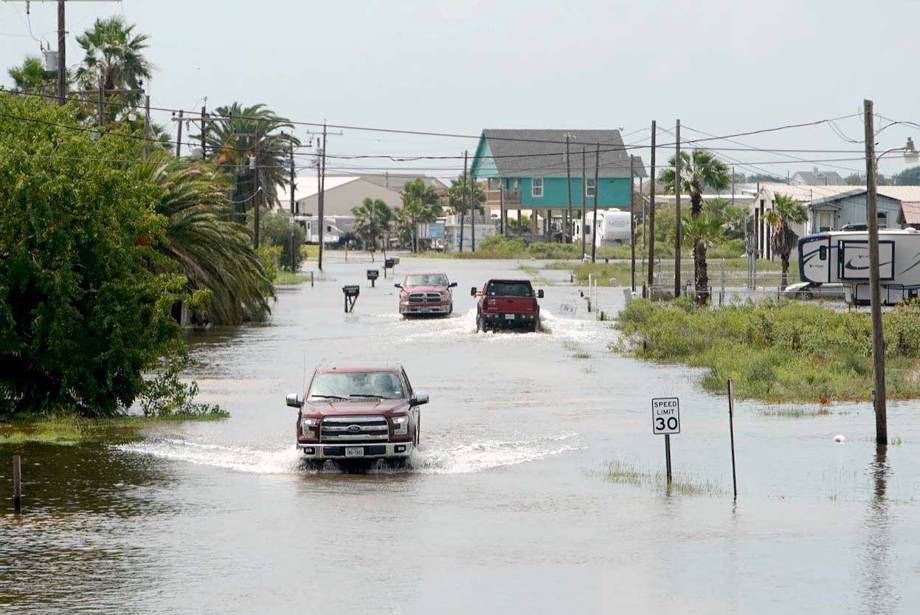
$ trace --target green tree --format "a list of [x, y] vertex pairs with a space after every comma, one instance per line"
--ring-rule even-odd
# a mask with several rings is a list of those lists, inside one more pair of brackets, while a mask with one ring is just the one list
[[298, 271], [303, 258], [299, 248], [304, 244], [305, 234], [303, 227], [296, 223], [291, 221], [290, 213], [280, 209], [265, 214], [260, 219], [262, 245], [277, 247], [280, 251], [278, 260], [282, 269], [291, 270], [292, 232], [294, 240], [293, 246], [294, 250], [294, 271]]
[[[298, 140], [284, 130], [293, 130], [293, 125], [286, 119], [278, 116], [261, 104], [245, 107], [237, 102], [227, 106], [218, 107], [215, 111], [220, 120], [209, 124], [206, 139], [207, 154], [232, 180], [232, 200], [236, 209], [238, 222], [244, 223], [248, 212], [252, 211], [255, 202], [270, 208], [279, 205], [278, 190], [289, 185], [289, 171], [285, 166], [289, 159], [289, 149], [300, 144]], [[256, 195], [256, 174], [258, 174], [259, 193]], [[254, 161], [256, 169], [250, 169], [250, 158]], [[254, 160], [258, 149], [258, 161]]]
[[184, 275], [187, 292], [208, 291], [203, 307], [212, 323], [232, 325], [249, 320], [262, 320], [271, 311], [266, 298], [272, 295], [271, 280], [259, 255], [252, 247], [250, 231], [233, 219], [233, 211], [227, 197], [228, 183], [225, 177], [205, 163], [183, 160], [158, 162], [142, 166], [145, 179], [156, 187], [154, 209], [164, 220], [163, 236], [156, 248], [169, 260], [161, 269], [168, 271], [176, 271]]
[[[699, 217], [702, 211], [704, 190], [708, 187], [714, 190], [723, 190], [730, 182], [728, 167], [712, 153], [701, 149], [694, 149], [691, 153], [681, 152], [680, 163], [675, 156], [670, 159], [668, 168], [662, 173], [661, 180], [669, 191], [675, 192], [676, 172], [679, 165], [682, 192], [689, 195], [691, 206], [691, 218]], [[709, 290], [708, 271], [706, 259], [706, 242], [693, 240], [694, 276], [697, 303], [706, 303], [709, 298]]]
[[[459, 215], [460, 219], [460, 250], [462, 250], [464, 235], [464, 217], [470, 210], [472, 204], [475, 211], [481, 211], [481, 204], [487, 199], [481, 184], [471, 178], [461, 175], [451, 181], [451, 185], [448, 189], [448, 205], [454, 214]], [[471, 217], [472, 223], [475, 223], [475, 214]]]
[[378, 242], [384, 242], [384, 257], [386, 252], [385, 237], [389, 230], [392, 217], [392, 212], [385, 202], [380, 199], [365, 198], [361, 205], [351, 209], [355, 217], [354, 228], [354, 234], [363, 242], [365, 249], [370, 250], [373, 262]]
[[417, 228], [419, 224], [434, 222], [441, 213], [440, 198], [431, 186], [427, 186], [420, 178], [406, 183], [402, 195], [402, 207], [396, 221], [401, 227], [401, 231], [410, 235], [413, 252], [418, 252]]
[[914, 185], [912, 186], [920, 185], [920, 166], [915, 166], [906, 169], [898, 173], [892, 177], [893, 183], [895, 185]]
[[807, 212], [804, 206], [789, 195], [776, 194], [774, 201], [774, 207], [764, 213], [764, 218], [771, 228], [771, 241], [773, 252], [780, 255], [782, 267], [782, 274], [781, 285], [783, 289], [787, 286], [789, 262], [791, 252], [797, 245], [798, 235], [789, 228], [790, 223], [804, 223], [807, 219]]
[[[178, 326], [170, 315], [170, 307], [184, 296], [182, 275], [155, 272], [150, 265], [163, 259], [155, 248], [163, 236], [163, 219], [151, 207], [156, 191], [134, 165], [119, 166], [111, 161], [136, 159], [141, 155], [136, 142], [107, 135], [93, 142], [66, 108], [0, 93], [0, 242], [0, 415], [49, 411], [65, 405], [86, 416], [112, 414], [125, 410], [144, 389], [143, 371], [155, 365], [161, 356], [173, 354], [181, 345]], [[16, 121], [10, 117], [31, 117], [31, 122]]]
[[[75, 75], [78, 87], [85, 91], [98, 91], [101, 84], [106, 91], [105, 97], [108, 119], [114, 119], [126, 108], [137, 107], [141, 101], [143, 81], [151, 76], [152, 66], [144, 56], [149, 38], [146, 34], [135, 34], [133, 24], [129, 25], [122, 16], [97, 19], [92, 27], [76, 38], [77, 42], [84, 51], [84, 57]], [[94, 105], [98, 97], [89, 95], [90, 105]]]
[[14, 83], [14, 91], [24, 93], [51, 95], [56, 94], [56, 72], [45, 70], [42, 60], [34, 56], [27, 56], [21, 65], [8, 69], [8, 73]]

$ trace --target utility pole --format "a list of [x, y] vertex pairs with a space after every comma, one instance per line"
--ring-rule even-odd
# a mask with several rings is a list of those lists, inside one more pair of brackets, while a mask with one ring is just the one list
[[874, 390], [873, 401], [876, 423], [876, 443], [880, 446], [888, 445], [887, 430], [885, 366], [885, 348], [882, 325], [880, 290], [878, 228], [877, 209], [877, 163], [875, 155], [875, 139], [873, 101], [864, 99], [865, 149], [867, 176], [867, 219], [869, 250], [869, 277], [872, 331]]
[[176, 157], [179, 158], [181, 154], [182, 131], [183, 121], [183, 110], [180, 109], [179, 112], [177, 132], [176, 153]]
[[319, 171], [318, 214], [320, 227], [319, 234], [318, 268], [321, 272], [323, 267], [324, 245], [324, 231], [325, 227], [324, 210], [324, 190], [326, 157], [327, 129], [325, 121], [323, 127], [322, 142], [322, 146], [320, 150]]
[[595, 187], [593, 205], [592, 236], [592, 263], [596, 262], [596, 251], [597, 239], [596, 235], [598, 226], [597, 218], [598, 212], [599, 178], [600, 143], [596, 143], [595, 166], [594, 175]]
[[504, 202], [504, 178], [499, 177], [499, 193], [500, 215], [500, 229], [502, 237], [507, 237], [507, 217]]
[[254, 230], [253, 234], [254, 242], [254, 249], [260, 248], [260, 178], [259, 174], [260, 160], [260, 142], [263, 130], [263, 124], [260, 120], [256, 125], [256, 132], [254, 136], [254, 163], [249, 167], [253, 172], [254, 187], [253, 200], [254, 215], [253, 216]]
[[731, 167], [731, 203], [733, 207], [735, 204], [735, 168], [733, 164]]
[[634, 159], [630, 153], [629, 158], [630, 181], [629, 190], [630, 203], [631, 251], [631, 289], [634, 293], [636, 289], [636, 253], [635, 249], [636, 237], [635, 233], [636, 225], [635, 221], [634, 194]]
[[66, 40], [65, 17], [65, 0], [58, 0], [57, 7], [58, 33], [57, 84], [58, 104], [63, 106], [66, 102], [67, 94], [66, 61]]
[[[475, 232], [475, 212], [476, 208], [475, 195], [473, 188], [473, 182], [475, 181], [470, 172], [470, 176], [465, 185], [469, 191], [469, 201], [471, 216], [471, 252], [475, 252], [476, 247]], [[466, 161], [467, 152], [465, 150], [464, 157]]]
[[649, 297], [654, 283], [654, 270], [655, 214], [656, 170], [656, 122], [654, 119], [651, 124], [651, 141], [650, 164], [651, 179], [650, 184], [650, 203], [648, 229], [648, 279]]
[[294, 218], [295, 214], [295, 192], [296, 188], [294, 154], [294, 146], [292, 140], [289, 143], [289, 163], [290, 201], [291, 226], [290, 241], [290, 264], [292, 273], [296, 273], [296, 243], [295, 222]]
[[568, 208], [566, 228], [563, 236], [566, 240], [567, 243], [571, 243], [572, 215], [573, 215], [572, 194], [570, 159], [570, 134], [565, 135], [566, 143], [565, 141], [566, 148], [565, 153], [567, 180]]
[[682, 223], [681, 218], [681, 184], [680, 173], [682, 164], [680, 148], [680, 121], [678, 118], [676, 125], [675, 139], [676, 143], [675, 172], [675, 271], [675, 281], [674, 279], [675, 298], [680, 297], [681, 285], [681, 239], [682, 231], [681, 227]]
[[201, 129], [200, 142], [202, 153], [202, 160], [206, 160], [206, 142], [208, 126], [208, 115], [206, 109], [206, 104], [201, 107]]
[[150, 143], [150, 136], [149, 132], [150, 128], [150, 95], [145, 95], [144, 136], [144, 154], [145, 160], [149, 160], [151, 152]]
[[97, 106], [98, 104], [98, 115], [97, 122], [100, 131], [104, 130], [105, 124], [105, 86], [104, 77], [101, 73], [99, 79]]
[[468, 181], [467, 160], [467, 150], [464, 153], [463, 189], [462, 196], [462, 204], [460, 220], [460, 231], [459, 252], [463, 253], [464, 227], [464, 223], [465, 213], [467, 209], [467, 185]]
[[581, 258], [583, 261], [586, 251], [586, 235], [585, 230], [586, 208], [587, 189], [586, 178], [586, 146], [583, 145], [582, 158], [582, 179], [581, 183], [582, 187], [581, 202], [581, 217], [580, 224], [581, 244], [582, 254]]

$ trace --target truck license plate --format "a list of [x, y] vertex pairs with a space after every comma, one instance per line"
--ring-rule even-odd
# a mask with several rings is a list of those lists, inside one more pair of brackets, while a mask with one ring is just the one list
[[363, 447], [345, 447], [345, 457], [364, 457], [364, 451]]
[[513, 320], [515, 319], [515, 315], [513, 314], [505, 314], [505, 319], [508, 320]]

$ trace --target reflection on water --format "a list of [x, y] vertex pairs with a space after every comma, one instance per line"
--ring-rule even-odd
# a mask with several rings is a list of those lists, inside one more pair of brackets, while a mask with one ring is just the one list
[[862, 612], [876, 614], [895, 613], [899, 602], [898, 592], [891, 579], [890, 550], [892, 524], [893, 520], [886, 494], [890, 470], [887, 460], [887, 446], [877, 446], [874, 459], [868, 470], [873, 482], [873, 497], [870, 499], [864, 524], [865, 532], [863, 551], [861, 558], [861, 583], [860, 591], [862, 606]]

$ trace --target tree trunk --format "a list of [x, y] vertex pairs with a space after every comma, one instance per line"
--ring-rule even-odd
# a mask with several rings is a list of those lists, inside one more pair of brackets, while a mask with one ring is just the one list
[[781, 281], [781, 289], [783, 290], [787, 287], [788, 283], [788, 276], [789, 260], [790, 252], [782, 252], [781, 255], [782, 272]]
[[694, 281], [696, 289], [696, 303], [699, 305], [706, 305], [709, 299], [708, 268], [706, 258], [706, 248], [705, 243], [698, 241], [694, 241], [693, 249], [694, 263]]
[[[693, 244], [694, 272], [694, 279], [697, 305], [705, 305], [709, 299], [708, 270], [706, 259], [706, 246], [701, 240], [695, 240]], [[691, 198], [691, 218], [697, 218], [701, 215], [702, 205], [702, 194], [692, 192], [690, 196]], [[680, 220], [676, 222], [680, 225]]]

